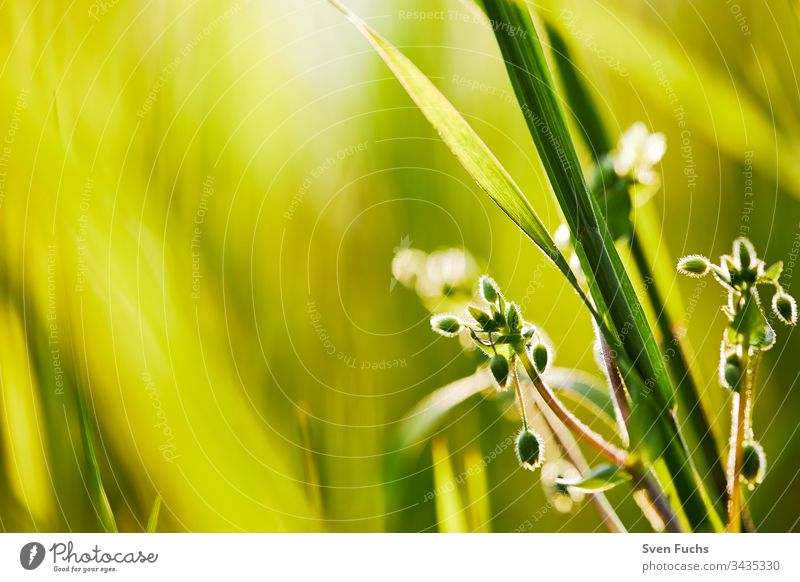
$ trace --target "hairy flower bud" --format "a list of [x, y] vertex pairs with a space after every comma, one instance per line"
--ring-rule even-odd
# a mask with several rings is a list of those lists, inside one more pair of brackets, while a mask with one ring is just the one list
[[702, 277], [706, 275], [710, 268], [710, 263], [708, 259], [700, 255], [690, 255], [680, 259], [678, 263], [678, 268], [679, 272], [685, 275], [693, 277]]
[[448, 337], [452, 337], [458, 334], [462, 326], [458, 319], [454, 316], [449, 314], [440, 314], [432, 316], [431, 320], [431, 326], [433, 330], [442, 335]]
[[523, 468], [533, 471], [540, 466], [544, 460], [544, 446], [539, 436], [526, 427], [524, 427], [519, 434], [516, 440], [516, 454]]
[[754, 440], [750, 440], [744, 443], [742, 454], [742, 463], [740, 475], [742, 481], [752, 488], [756, 485], [762, 482], [766, 469], [766, 456], [763, 448], [760, 443]]
[[498, 355], [494, 355], [490, 360], [489, 366], [493, 376], [499, 387], [502, 389], [506, 388], [508, 382], [509, 372], [509, 365], [508, 361], [504, 356]]
[[773, 296], [772, 305], [772, 309], [775, 314], [781, 321], [787, 325], [795, 325], [797, 321], [797, 309], [796, 302], [793, 297], [780, 290]]
[[480, 278], [479, 285], [481, 295], [486, 302], [493, 304], [499, 300], [500, 296], [499, 288], [492, 278], [486, 275], [484, 275]]
[[533, 346], [532, 353], [532, 357], [534, 365], [538, 373], [542, 374], [546, 371], [550, 358], [549, 350], [545, 344], [540, 341]]
[[720, 381], [723, 386], [737, 392], [739, 391], [743, 379], [744, 373], [741, 359], [735, 352], [729, 354], [722, 359]]

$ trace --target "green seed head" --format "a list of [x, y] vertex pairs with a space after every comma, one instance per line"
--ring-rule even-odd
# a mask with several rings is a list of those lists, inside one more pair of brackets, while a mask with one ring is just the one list
[[720, 381], [723, 386], [732, 390], [738, 392], [743, 378], [743, 368], [741, 359], [734, 351], [724, 357], [721, 363], [721, 376]]
[[538, 373], [542, 374], [546, 371], [550, 357], [549, 351], [546, 345], [541, 342], [537, 342], [532, 349], [532, 356], [534, 365]]
[[774, 313], [781, 321], [787, 325], [795, 325], [797, 321], [797, 309], [796, 302], [793, 297], [781, 291], [779, 291], [773, 296], [772, 307]]
[[763, 447], [756, 440], [751, 440], [744, 443], [742, 454], [742, 465], [740, 474], [742, 481], [752, 488], [763, 481], [764, 476], [766, 469], [766, 456]]
[[454, 316], [449, 314], [440, 314], [438, 315], [434, 315], [431, 319], [431, 326], [433, 330], [442, 335], [448, 337], [452, 337], [458, 334], [462, 326], [458, 319]]
[[485, 301], [491, 304], [497, 303], [501, 295], [498, 286], [491, 277], [485, 275], [480, 278], [479, 285], [481, 295]]
[[679, 260], [678, 267], [679, 272], [685, 275], [693, 277], [702, 277], [706, 275], [710, 268], [710, 261], [701, 255], [689, 255]]
[[517, 456], [523, 468], [533, 471], [539, 467], [544, 460], [544, 447], [539, 436], [527, 428], [523, 428], [519, 434], [516, 441], [516, 450]]
[[494, 355], [490, 360], [489, 366], [493, 376], [499, 387], [502, 389], [506, 388], [508, 382], [509, 372], [509, 364], [507, 359], [500, 355]]

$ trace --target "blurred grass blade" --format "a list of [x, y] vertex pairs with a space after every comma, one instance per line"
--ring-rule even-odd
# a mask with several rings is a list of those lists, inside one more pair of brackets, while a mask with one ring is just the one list
[[466, 481], [466, 508], [469, 525], [469, 531], [480, 533], [489, 533], [491, 529], [491, 517], [489, 488], [486, 469], [482, 454], [478, 446], [469, 446], [464, 453], [465, 472], [467, 476]]
[[367, 39], [395, 75], [412, 99], [465, 169], [478, 184], [511, 219], [555, 264], [585, 301], [585, 297], [566, 260], [560, 252], [533, 208], [516, 183], [478, 135], [449, 101], [421, 71], [397, 49], [374, 31], [362, 20], [337, 0], [327, 0], [345, 15]]
[[464, 508], [451, 462], [448, 448], [445, 440], [441, 437], [432, 440], [432, 453], [435, 503], [438, 528], [440, 533], [465, 533], [469, 531], [466, 521]]
[[593, 417], [602, 421], [612, 429], [617, 431], [617, 422], [615, 418], [614, 403], [603, 381], [589, 374], [566, 368], [552, 368], [544, 374], [544, 380], [560, 397], [568, 399], [585, 408], [592, 413]]
[[102, 482], [100, 471], [93, 445], [93, 430], [85, 400], [81, 391], [77, 390], [81, 434], [87, 463], [89, 485], [93, 503], [104, 532], [109, 533], [114, 533], [118, 531], [115, 519]]
[[158, 522], [162, 500], [160, 495], [157, 495], [150, 513], [147, 523], [146, 529], [146, 533], [156, 533], [157, 531]]
[[547, 35], [551, 44], [553, 59], [557, 68], [562, 87], [573, 119], [577, 125], [595, 161], [599, 162], [603, 156], [611, 151], [614, 147], [614, 142], [606, 131], [606, 127], [594, 102], [589, 91], [581, 78], [581, 73], [574, 60], [564, 39], [559, 31], [548, 23], [546, 27]]
[[428, 438], [434, 434], [439, 427], [444, 416], [454, 408], [471, 397], [493, 386], [493, 381], [487, 368], [481, 368], [471, 375], [453, 382], [437, 389], [421, 400], [411, 409], [401, 421], [400, 426], [400, 443], [399, 448], [414, 448], [426, 442]]

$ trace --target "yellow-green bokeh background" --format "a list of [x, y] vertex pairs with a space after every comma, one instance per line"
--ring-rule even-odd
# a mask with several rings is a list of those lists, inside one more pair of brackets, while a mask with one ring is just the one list
[[[106, 491], [121, 530], [141, 532], [156, 495], [164, 498], [159, 531], [436, 531], [430, 446], [396, 451], [399, 418], [432, 389], [470, 372], [476, 364], [453, 343], [434, 337], [426, 322], [428, 313], [410, 290], [391, 286], [391, 255], [405, 240], [426, 251], [452, 246], [468, 248], [556, 343], [559, 364], [594, 371], [589, 320], [557, 273], [473, 184], [356, 30], [324, 2], [303, 0], [158, 2], [6, 0], [0, 4], [0, 252], [0, 527], [5, 530], [97, 530], [100, 526], [89, 495], [74, 394], [83, 390], [96, 423], [96, 445]], [[638, 119], [668, 136], [662, 188], [651, 203], [663, 221], [659, 254], [723, 253], [743, 226], [767, 259], [795, 263], [800, 246], [800, 88], [796, 64], [800, 49], [797, 1], [743, 0], [727, 2], [545, 1], [540, 8], [566, 34], [614, 135]], [[549, 227], [556, 228], [559, 216], [520, 114], [508, 97], [510, 89], [490, 31], [460, 1], [351, 1], [351, 6], [406, 52], [460, 109], [523, 187]], [[771, 462], [766, 480], [749, 499], [755, 521], [763, 531], [799, 530], [798, 335], [784, 328], [764, 363], [755, 424]], [[532, 531], [595, 531], [599, 522], [588, 504], [569, 516], [550, 511], [536, 477], [519, 469], [510, 450], [486, 466], [492, 531], [512, 531], [537, 514]], [[686, 320], [720, 434], [727, 432], [728, 401], [713, 377], [722, 327], [721, 292], [709, 284]], [[494, 402], [475, 400], [453, 412], [444, 431], [457, 471], [467, 450], [490, 451], [517, 427]], [[665, 292], [690, 297], [698, 288], [667, 273]], [[625, 520], [636, 523], [637, 513], [621, 490], [611, 496]], [[752, 163], [752, 198], [745, 199], [746, 173]]]

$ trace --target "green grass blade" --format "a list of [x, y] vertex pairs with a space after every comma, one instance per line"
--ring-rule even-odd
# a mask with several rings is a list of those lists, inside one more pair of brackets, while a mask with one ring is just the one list
[[614, 404], [606, 386], [603, 381], [589, 374], [570, 369], [554, 367], [548, 370], [543, 377], [548, 386], [562, 398], [566, 398], [590, 411], [593, 417], [600, 420], [613, 430], [617, 431], [617, 422], [615, 418]]
[[674, 403], [674, 388], [663, 361], [657, 342], [596, 201], [588, 189], [545, 56], [536, 30], [527, 8], [513, 0], [483, 0], [484, 7], [489, 17], [513, 87], [536, 147], [568, 225], [576, 242], [576, 248], [594, 300], [600, 312], [606, 315], [616, 336], [606, 337], [613, 349], [621, 343], [636, 372], [616, 354], [632, 398], [631, 443], [652, 458], [665, 457], [681, 500], [694, 528], [702, 530], [716, 528], [715, 511], [680, 437], [671, 414]]
[[475, 373], [467, 377], [455, 381], [435, 390], [417, 403], [406, 415], [401, 421], [399, 435], [400, 440], [398, 449], [414, 449], [423, 443], [436, 432], [446, 414], [454, 408], [471, 397], [493, 386], [493, 380], [487, 368], [481, 368]]
[[81, 434], [87, 463], [89, 485], [93, 503], [104, 532], [109, 533], [114, 533], [118, 531], [115, 519], [103, 485], [98, 462], [95, 454], [93, 442], [93, 430], [85, 400], [81, 391], [76, 390], [79, 410]]
[[[642, 278], [654, 280], [646, 288], [662, 337], [662, 348], [665, 352], [675, 354], [669, 360], [668, 368], [672, 373], [678, 405], [686, 420], [685, 426], [690, 432], [692, 450], [699, 449], [701, 461], [698, 467], [700, 474], [708, 476], [705, 480], [716, 492], [719, 499], [725, 498], [725, 477], [720, 454], [706, 408], [688, 364], [684, 349], [685, 339], [681, 340], [675, 335], [673, 323], [678, 315], [684, 313], [679, 294], [673, 292], [668, 303], [664, 301], [659, 290], [668, 279], [666, 275], [670, 272], [674, 273], [674, 261], [666, 258], [668, 253], [660, 252], [657, 256], [661, 259], [656, 269], [650, 266], [651, 262], [643, 254], [642, 243], [644, 239], [659, 238], [659, 222], [653, 219], [653, 211], [649, 203], [637, 210], [637, 225], [642, 219], [646, 223], [634, 233], [630, 241], [632, 255]], [[597, 162], [614, 147], [614, 142], [608, 134], [596, 103], [582, 79], [582, 74], [576, 66], [565, 39], [552, 21], [545, 24], [553, 55], [569, 109], [589, 149]], [[663, 241], [656, 241], [648, 247], [663, 249]]]
[[[590, 282], [593, 297], [601, 312], [607, 312], [612, 326], [645, 382], [655, 384], [664, 406], [669, 407], [673, 404], [673, 388], [660, 356], [658, 347], [636, 294], [595, 202], [588, 189], [538, 36], [527, 9], [512, 0], [484, 0], [484, 6], [491, 21], [504, 24], [492, 26], [506, 64], [508, 73], [530, 131], [560, 206], [577, 244], [584, 270]], [[618, 338], [608, 338], [613, 347]], [[512, 29], [516, 34], [507, 34]]]
[[157, 495], [150, 513], [147, 523], [146, 529], [146, 533], [156, 533], [157, 531], [158, 522], [161, 506], [162, 501], [160, 495]]
[[432, 454], [434, 481], [434, 491], [437, 522], [440, 533], [465, 533], [469, 531], [466, 519], [466, 514], [450, 459], [449, 451], [444, 438], [435, 438], [432, 443]]
[[491, 529], [491, 515], [489, 487], [487, 472], [482, 453], [478, 446], [469, 446], [464, 453], [464, 459], [466, 478], [466, 508], [469, 530], [476, 533], [489, 533]]
[[468, 123], [448, 100], [422, 72], [396, 48], [370, 28], [365, 22], [336, 0], [328, 0], [331, 4], [348, 17], [390, 68], [412, 99], [465, 169], [478, 184], [515, 224], [552, 260], [585, 301], [585, 297], [566, 260], [560, 252], [533, 208], [514, 180]]

